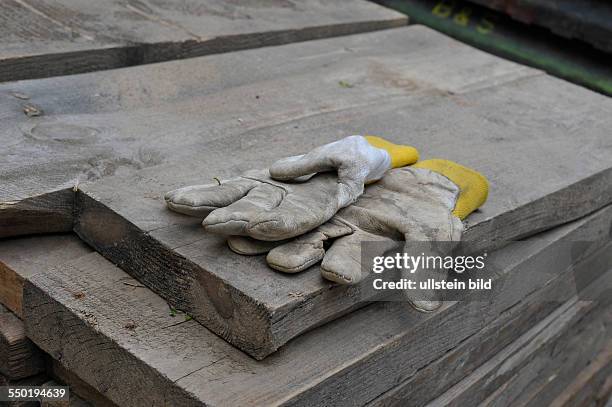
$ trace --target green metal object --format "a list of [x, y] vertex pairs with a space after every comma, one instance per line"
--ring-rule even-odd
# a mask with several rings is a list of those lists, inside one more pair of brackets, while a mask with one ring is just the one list
[[468, 44], [499, 56], [543, 70], [551, 74], [607, 95], [612, 95], [612, 66], [609, 55], [582, 42], [558, 37], [547, 30], [539, 27], [526, 25], [516, 21], [507, 16], [484, 7], [460, 0], [378, 0], [379, 3], [409, 15], [412, 23], [423, 24]]
[[519, 21], [529, 25], [537, 25], [551, 30], [554, 34], [571, 39], [580, 39], [607, 53], [612, 53], [612, 3], [606, 0], [474, 0], [468, 0], [474, 3], [499, 11]]

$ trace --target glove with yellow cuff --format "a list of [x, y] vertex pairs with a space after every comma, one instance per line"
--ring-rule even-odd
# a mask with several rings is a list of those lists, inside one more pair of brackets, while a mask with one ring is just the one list
[[[365, 192], [355, 203], [341, 210], [326, 223], [303, 235], [285, 242], [263, 242], [234, 235], [228, 239], [229, 247], [237, 253], [249, 255], [267, 253], [267, 263], [274, 269], [288, 273], [299, 272], [321, 261], [322, 277], [340, 284], [354, 284], [363, 279], [361, 263], [361, 242], [387, 242], [392, 248], [395, 241], [415, 242], [460, 241], [463, 230], [463, 220], [486, 201], [488, 193], [488, 183], [485, 177], [475, 171], [450, 161], [434, 159], [420, 162], [410, 167], [399, 168], [388, 171], [381, 180], [366, 187]], [[420, 311], [433, 311], [439, 306], [439, 302], [415, 299], [410, 302]]]
[[414, 147], [397, 145], [378, 137], [370, 136], [351, 136], [317, 148], [304, 155], [286, 158], [273, 164], [269, 170], [250, 171], [239, 177], [212, 185], [200, 185], [187, 187], [168, 192], [165, 197], [167, 205], [171, 210], [192, 216], [204, 217], [203, 226], [207, 230], [218, 234], [247, 236], [266, 241], [276, 241], [301, 235], [328, 221], [338, 210], [355, 202], [363, 192], [364, 184], [380, 180], [389, 169], [414, 164], [418, 159], [418, 152]]

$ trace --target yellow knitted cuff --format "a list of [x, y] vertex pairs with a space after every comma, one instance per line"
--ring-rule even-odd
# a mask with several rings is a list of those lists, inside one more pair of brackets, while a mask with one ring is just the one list
[[416, 168], [423, 168], [432, 170], [441, 174], [448, 178], [460, 188], [460, 193], [453, 212], [454, 215], [463, 220], [471, 213], [485, 203], [488, 195], [489, 185], [487, 179], [481, 174], [471, 169], [458, 164], [451, 161], [439, 159], [430, 159], [418, 163], [413, 166]]
[[374, 147], [382, 149], [388, 152], [391, 158], [391, 168], [395, 168], [402, 167], [416, 163], [419, 158], [419, 154], [416, 148], [409, 146], [395, 144], [380, 137], [367, 135], [365, 137], [369, 144]]

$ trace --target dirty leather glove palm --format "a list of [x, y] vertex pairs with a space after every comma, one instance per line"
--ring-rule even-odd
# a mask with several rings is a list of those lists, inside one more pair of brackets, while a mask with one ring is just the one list
[[[309, 233], [278, 245], [234, 236], [227, 240], [231, 249], [240, 254], [260, 254], [268, 251], [267, 262], [274, 269], [289, 273], [299, 272], [321, 261], [321, 272], [324, 278], [342, 284], [355, 284], [363, 278], [361, 270], [361, 242], [387, 242], [389, 248], [394, 247], [394, 242], [400, 240], [412, 242], [460, 241], [463, 228], [462, 220], [485, 202], [488, 191], [488, 184], [485, 178], [475, 171], [446, 160], [427, 160], [413, 166], [391, 170], [378, 182], [367, 187], [365, 192], [356, 203], [340, 211], [327, 222]], [[418, 299], [410, 302], [420, 311], [432, 311], [438, 307], [438, 302]]]
[[418, 160], [418, 152], [412, 147], [395, 145], [380, 138], [371, 136], [352, 136], [317, 148], [307, 154], [278, 161], [270, 170], [256, 170], [248, 172], [239, 177], [222, 182], [218, 185], [202, 185], [186, 187], [169, 192], [165, 197], [169, 209], [187, 215], [205, 217], [203, 225], [206, 230], [224, 235], [242, 235], [268, 241], [275, 241], [298, 236], [326, 222], [340, 209], [354, 202], [363, 192], [363, 185], [381, 178], [389, 168], [412, 164]]

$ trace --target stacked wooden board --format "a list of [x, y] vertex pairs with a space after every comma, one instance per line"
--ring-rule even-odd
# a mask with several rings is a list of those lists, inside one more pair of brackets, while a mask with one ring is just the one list
[[36, 375], [44, 371], [44, 361], [41, 353], [26, 336], [24, 324], [13, 314], [2, 305], [0, 303], [0, 374], [11, 380], [18, 380]]
[[[507, 287], [500, 296], [485, 304], [474, 302], [449, 303], [436, 314], [422, 314], [408, 308], [403, 303], [377, 303], [304, 334], [261, 362], [256, 361], [184, 315], [172, 313], [166, 302], [96, 253], [66, 252], [66, 258], [74, 259], [31, 277], [24, 290], [24, 319], [29, 336], [53, 357], [118, 405], [163, 405], [167, 399], [174, 405], [349, 405], [374, 404], [424, 405], [438, 394], [460, 401], [468, 397], [493, 397], [498, 384], [513, 380], [516, 373], [558, 344], [563, 347], [566, 357], [576, 355], [577, 363], [567, 365], [579, 371], [589, 357], [605, 351], [612, 327], [609, 320], [612, 259], [608, 234], [612, 216], [612, 208], [608, 207], [584, 219], [531, 239], [528, 244], [518, 243], [491, 254], [500, 266], [497, 282]], [[47, 244], [56, 236], [8, 240], [2, 247], [4, 253]], [[573, 256], [560, 256], [568, 242], [588, 239], [600, 242]], [[574, 275], [586, 277], [597, 294], [576, 293]], [[573, 343], [589, 337], [587, 357], [580, 353], [584, 348]], [[497, 369], [497, 379], [489, 384], [486, 372]], [[471, 388], [457, 392], [454, 386], [465, 387], [461, 381], [469, 381]], [[38, 263], [45, 262], [45, 251], [39, 251]], [[590, 326], [584, 336], [575, 332]], [[561, 376], [563, 383], [574, 376]], [[597, 298], [598, 302], [582, 301]]]
[[[523, 389], [515, 377], [539, 358], [551, 346], [564, 346], [581, 363], [593, 359], [600, 368], [582, 375], [605, 394], [606, 382], [599, 379], [608, 367], [609, 313], [609, 303], [585, 305], [575, 293], [573, 264], [603, 293], [610, 281], [609, 237], [612, 195], [612, 145], [608, 99], [533, 70], [476, 51], [422, 27], [412, 27], [84, 75], [1, 84], [0, 115], [6, 125], [0, 132], [9, 159], [0, 164], [0, 235], [4, 237], [51, 232], [76, 232], [95, 252], [72, 235], [5, 239], [0, 245], [0, 281], [6, 281], [0, 300], [22, 317], [31, 340], [72, 372], [117, 405], [172, 405], [391, 404], [459, 403], [472, 393], [504, 404], [506, 392], [495, 393], [482, 377], [510, 365], [496, 382]], [[497, 251], [501, 280], [511, 288], [484, 308], [480, 303], [450, 303], [437, 313], [424, 316], [398, 304], [376, 303], [366, 307], [358, 287], [340, 287], [322, 281], [316, 267], [292, 278], [270, 271], [261, 257], [242, 258], [228, 251], [222, 239], [203, 233], [197, 220], [167, 212], [160, 195], [177, 186], [228, 177], [349, 134], [366, 132], [384, 135], [394, 141], [418, 146], [424, 157], [443, 156], [477, 169], [489, 177], [492, 187], [490, 203], [468, 220], [467, 239], [480, 249], [497, 249], [517, 239], [592, 214], [547, 234]], [[589, 353], [581, 353], [571, 339], [583, 325], [600, 325]], [[550, 389], [570, 383], [565, 370], [557, 382], [534, 390], [532, 400], [549, 400], [561, 394]], [[571, 240], [592, 240], [597, 243], [571, 256], [559, 255]], [[551, 273], [533, 273], [546, 265]]]
[[[9, 406], [18, 407], [59, 407], [72, 406], [81, 407], [92, 406], [113, 407], [115, 405], [90, 386], [69, 371], [59, 362], [48, 357], [25, 335], [25, 325], [17, 316], [0, 304], [0, 386], [69, 386], [70, 401], [24, 401], [8, 403]], [[88, 401], [83, 400], [79, 395], [84, 395]], [[44, 261], [51, 260], [46, 255]], [[16, 295], [21, 293], [15, 291]], [[37, 260], [42, 260], [39, 256]]]
[[[412, 23], [422, 24], [489, 53], [545, 71], [550, 74], [612, 97], [612, 67], [606, 62], [609, 58], [606, 52], [587, 46], [583, 42], [567, 39], [535, 25], [528, 25], [504, 14], [504, 10], [497, 11], [468, 0], [455, 0], [451, 2], [443, 0], [376, 0], [381, 4], [409, 15]], [[577, 8], [584, 7], [585, 2], [573, 2]], [[479, 3], [493, 3], [487, 0], [480, 0]], [[603, 21], [611, 20], [601, 15]], [[525, 5], [530, 2], [521, 2]]]
[[[537, 71], [487, 55], [419, 26], [352, 36], [84, 75], [14, 83], [0, 87], [5, 96], [0, 106], [7, 125], [1, 136], [8, 146], [8, 160], [1, 164], [6, 183], [0, 197], [6, 203], [0, 217], [6, 234], [72, 230], [109, 260], [228, 341], [257, 358], [263, 358], [300, 333], [364, 304], [358, 288], [334, 286], [322, 280], [316, 269], [291, 277], [272, 272], [261, 257], [241, 257], [230, 252], [221, 238], [201, 232], [199, 221], [168, 212], [161, 198], [164, 192], [180, 186], [233, 176], [251, 168], [265, 168], [277, 157], [295, 154], [349, 134], [369, 132], [420, 148], [423, 157], [444, 157], [486, 173], [492, 185], [490, 201], [482, 211], [470, 217], [465, 238], [481, 249], [492, 249], [516, 239], [583, 216], [612, 201], [612, 181], [609, 99], [553, 78]], [[36, 118], [22, 114], [22, 101], [10, 95], [11, 91], [26, 95], [46, 113]]]
[[126, 1], [100, 0], [94, 2], [82, 0], [7, 0], [0, 2], [0, 81], [45, 77], [101, 70], [231, 51], [335, 36], [405, 25], [407, 20], [405, 16], [363, 0], [326, 1], [258, 0], [243, 2], [229, 2], [216, 0], [175, 2], [171, 0], [130, 0]]

